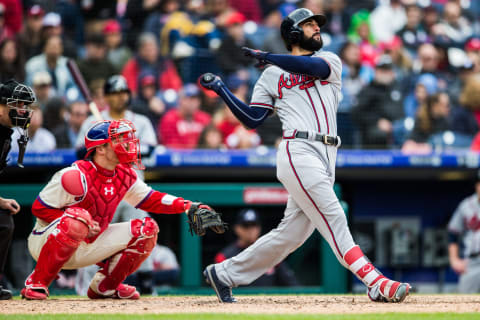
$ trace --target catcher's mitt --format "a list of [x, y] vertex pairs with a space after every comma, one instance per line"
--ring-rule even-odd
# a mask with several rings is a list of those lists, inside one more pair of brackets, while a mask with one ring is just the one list
[[189, 230], [193, 236], [194, 233], [200, 236], [205, 235], [207, 227], [213, 231], [218, 234], [224, 233], [227, 228], [227, 224], [221, 219], [221, 214], [217, 212], [208, 206], [199, 202], [192, 202], [189, 209], [187, 211], [188, 221], [190, 229]]

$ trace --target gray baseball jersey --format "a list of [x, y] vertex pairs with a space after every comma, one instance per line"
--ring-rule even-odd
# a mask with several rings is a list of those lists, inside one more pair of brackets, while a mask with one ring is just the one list
[[[235, 286], [249, 284], [281, 261], [289, 254], [296, 249], [317, 229], [330, 245], [340, 263], [357, 274], [369, 261], [361, 257], [354, 265], [344, 260], [345, 253], [356, 246], [349, 230], [344, 212], [333, 190], [335, 166], [337, 147], [313, 140], [316, 133], [336, 135], [336, 115], [341, 89], [341, 78], [342, 66], [340, 58], [333, 53], [321, 51], [314, 54], [314, 58], [324, 59], [330, 66], [331, 74], [324, 80], [304, 75], [290, 73], [276, 66], [267, 67], [255, 85], [250, 106], [268, 108], [278, 113], [284, 131], [283, 140], [278, 146], [277, 159], [277, 177], [289, 193], [288, 201], [283, 220], [277, 228], [264, 235], [248, 248], [236, 256], [215, 265], [215, 269], [220, 280], [229, 286]], [[368, 286], [380, 275], [374, 268], [364, 268], [361, 277]], [[295, 131], [309, 131], [308, 139], [295, 138]]]
[[473, 194], [462, 201], [458, 206], [450, 220], [448, 226], [448, 231], [456, 234], [461, 235], [464, 246], [463, 254], [465, 258], [480, 253], [480, 202], [477, 194]]

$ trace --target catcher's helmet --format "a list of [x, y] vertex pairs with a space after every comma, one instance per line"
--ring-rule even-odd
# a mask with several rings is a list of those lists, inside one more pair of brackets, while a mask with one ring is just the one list
[[319, 27], [322, 27], [327, 21], [325, 16], [321, 14], [314, 14], [311, 10], [304, 8], [300, 8], [293, 11], [282, 21], [281, 28], [281, 35], [286, 45], [288, 50], [291, 51], [292, 49], [291, 45], [299, 43], [303, 36], [303, 29], [298, 25], [305, 21], [312, 18], [315, 19]]
[[28, 86], [21, 84], [11, 78], [5, 83], [0, 85], [0, 103], [9, 107], [9, 116], [12, 122], [13, 126], [16, 126], [25, 128], [31, 118], [33, 110], [28, 106], [36, 101], [35, 95], [32, 89]]
[[130, 94], [130, 90], [127, 83], [126, 79], [121, 75], [114, 75], [107, 79], [107, 80], [104, 85], [104, 94], [108, 94], [122, 92], [126, 92]]
[[87, 150], [86, 158], [99, 146], [108, 143], [109, 143], [117, 156], [120, 163], [125, 164], [138, 169], [145, 169], [141, 161], [139, 140], [135, 135], [136, 130], [132, 122], [128, 120], [123, 119], [119, 120], [105, 120], [97, 122], [90, 127], [85, 136], [85, 146]]

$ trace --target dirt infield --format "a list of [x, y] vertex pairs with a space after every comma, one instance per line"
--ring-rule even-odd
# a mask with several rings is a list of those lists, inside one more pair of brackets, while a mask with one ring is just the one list
[[480, 295], [412, 295], [402, 304], [371, 303], [366, 296], [342, 296], [313, 295], [309, 296], [238, 296], [238, 304], [219, 304], [216, 297], [210, 296], [181, 297], [177, 296], [142, 298], [136, 301], [118, 300], [109, 299], [105, 300], [90, 300], [82, 298], [51, 298], [46, 301], [30, 301], [20, 300], [0, 301], [0, 314], [26, 314], [81, 313], [125, 313], [129, 314], [154, 313], [249, 313], [276, 314], [310, 314], [314, 313], [325, 314], [354, 313], [414, 312], [428, 313], [443, 312], [480, 312]]

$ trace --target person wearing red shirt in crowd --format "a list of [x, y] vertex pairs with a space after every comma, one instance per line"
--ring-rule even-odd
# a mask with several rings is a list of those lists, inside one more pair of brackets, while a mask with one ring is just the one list
[[139, 74], [148, 69], [156, 74], [157, 80], [159, 90], [173, 89], [177, 91], [181, 89], [182, 85], [182, 81], [179, 76], [172, 61], [168, 59], [164, 58], [159, 55], [159, 50], [156, 36], [151, 33], [142, 33], [139, 38], [138, 45], [138, 51], [136, 56], [127, 61], [123, 69], [122, 74], [126, 79], [129, 87], [135, 97], [137, 95]]
[[158, 133], [159, 139], [165, 147], [176, 148], [184, 148], [191, 149], [197, 146], [200, 135], [203, 130], [211, 121], [211, 116], [205, 112], [199, 110], [201, 103], [199, 88], [194, 84], [186, 84], [183, 90], [180, 91], [178, 108], [168, 111], [161, 120], [158, 127]]
[[23, 12], [22, 1], [16, 0], [0, 0], [0, 4], [5, 8], [3, 12], [5, 19], [5, 27], [13, 34], [17, 34], [21, 30], [23, 23]]

